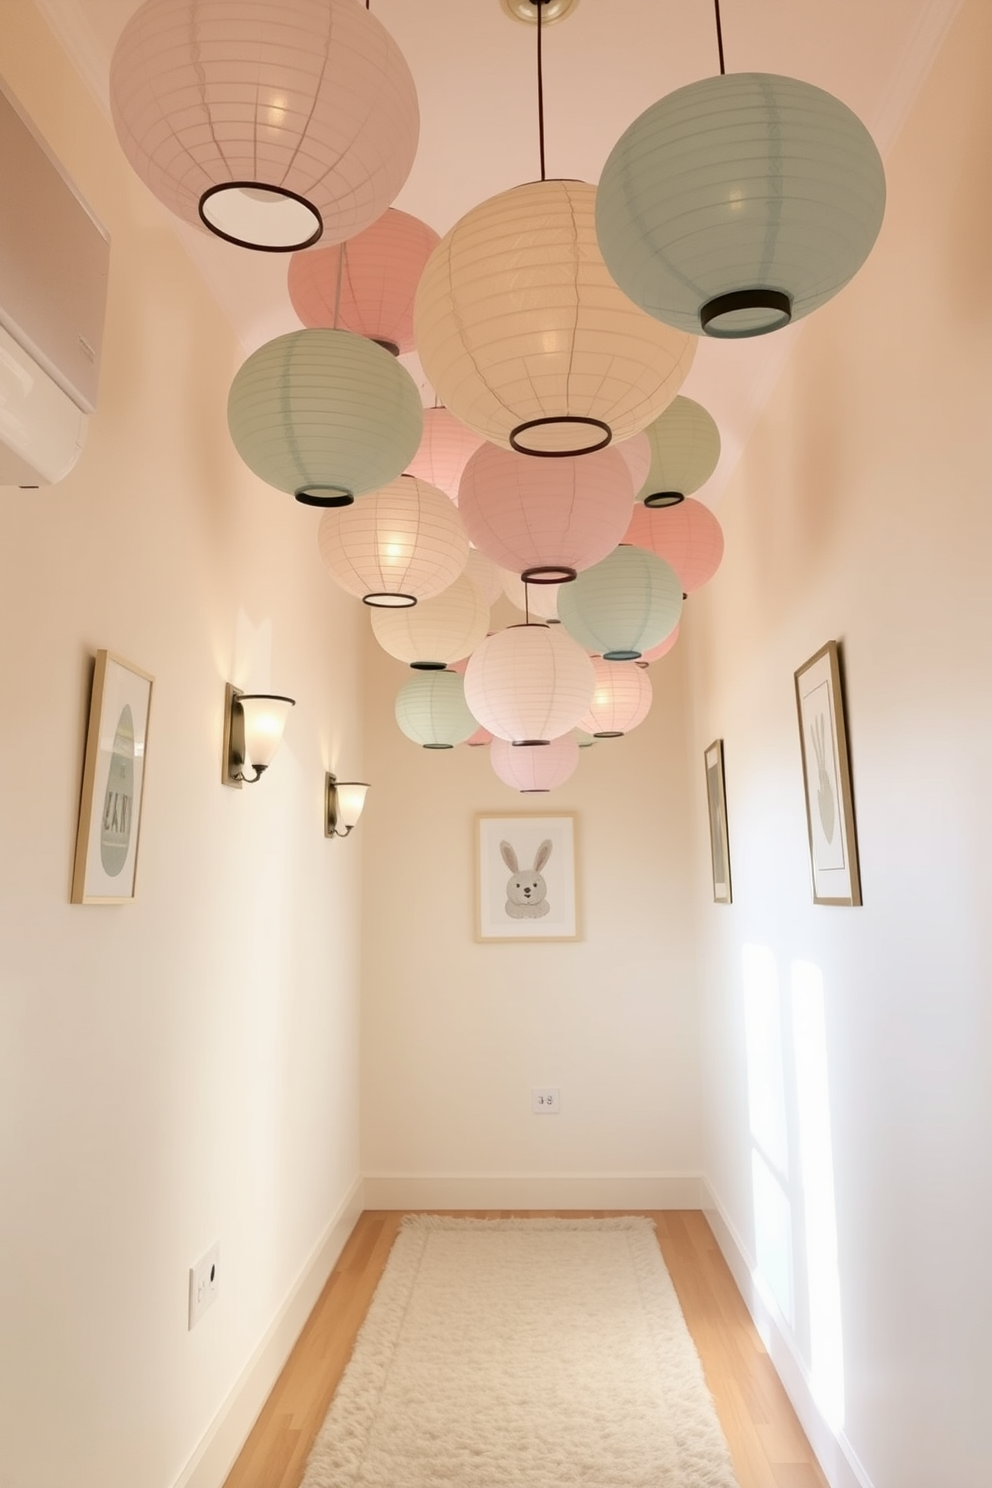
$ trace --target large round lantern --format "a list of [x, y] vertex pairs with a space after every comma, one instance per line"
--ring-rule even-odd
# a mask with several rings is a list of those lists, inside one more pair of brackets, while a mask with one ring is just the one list
[[484, 202], [458, 221], [430, 257], [417, 293], [414, 331], [423, 367], [442, 401], [466, 424], [492, 442], [525, 453], [550, 456], [582, 454], [632, 436], [655, 418], [676, 394], [693, 361], [695, 339], [661, 326], [636, 308], [612, 281], [597, 247], [594, 220], [596, 189], [582, 182], [550, 180], [522, 185]]
[[600, 249], [618, 285], [637, 304], [666, 323], [692, 333], [732, 339], [766, 333], [810, 313], [837, 292], [861, 266], [879, 233], [885, 202], [884, 170], [872, 138], [855, 114], [831, 94], [797, 79], [762, 73], [737, 73], [707, 78], [676, 90], [648, 109], [622, 135], [606, 162], [599, 185], [596, 218]]
[[721, 442], [717, 425], [706, 409], [693, 400], [680, 396], [643, 432], [651, 452], [650, 466], [641, 484], [635, 488], [637, 500], [649, 508], [675, 506], [705, 483], [714, 472], [720, 456]]
[[595, 681], [591, 659], [561, 627], [533, 624], [512, 626], [489, 637], [474, 651], [465, 672], [466, 699], [474, 715], [494, 736], [518, 744], [543, 744], [573, 729], [587, 710]]
[[342, 330], [306, 329], [277, 337], [249, 356], [236, 375], [228, 398], [228, 422], [233, 441], [244, 462], [265, 482], [311, 506], [349, 505], [357, 495], [383, 486], [401, 473], [420, 441], [423, 412], [418, 389], [409, 373], [386, 351], [360, 336]]
[[486, 636], [491, 610], [475, 583], [463, 574], [439, 594], [412, 607], [395, 609], [374, 608], [371, 617], [373, 631], [378, 642], [386, 652], [417, 670], [439, 670], [469, 655]]
[[391, 207], [372, 225], [346, 243], [295, 253], [290, 260], [287, 285], [293, 307], [305, 327], [339, 327], [374, 340], [396, 355], [414, 350], [413, 307], [417, 285], [428, 257], [439, 241], [439, 234], [417, 218]]
[[414, 742], [427, 749], [447, 749], [467, 741], [477, 728], [477, 723], [466, 702], [462, 677], [453, 672], [443, 670], [422, 673], [406, 682], [400, 689], [395, 702], [395, 716], [401, 731]]
[[595, 682], [591, 705], [578, 727], [596, 738], [614, 738], [627, 733], [643, 721], [649, 711], [653, 696], [652, 685], [645, 669], [628, 662], [615, 662], [594, 656]]
[[352, 0], [280, 0], [278, 6], [259, 0], [147, 0], [125, 25], [111, 61], [110, 88], [113, 120], [124, 154], [151, 191], [178, 216], [240, 246], [276, 251], [299, 249], [323, 236], [327, 242], [340, 242], [363, 230], [385, 211], [408, 176], [418, 147], [419, 113], [413, 78], [398, 48], [377, 18]]
[[401, 608], [435, 596], [448, 587], [464, 570], [469, 546], [458, 513], [444, 493], [409, 476], [401, 476], [384, 488], [364, 496], [352, 506], [325, 512], [318, 529], [318, 543], [322, 559], [340, 586], [372, 607]]
[[483, 442], [482, 437], [470, 429], [444, 406], [425, 409], [421, 442], [416, 454], [407, 467], [407, 472], [427, 481], [445, 491], [453, 501], [457, 502], [459, 484], [466, 463]]
[[516, 573], [500, 570], [502, 577], [502, 591], [513, 606], [527, 617], [548, 621], [558, 621], [558, 585], [548, 584], [525, 583]]
[[621, 546], [605, 559], [559, 590], [559, 616], [566, 630], [589, 651], [611, 661], [632, 661], [663, 640], [681, 619], [682, 585], [672, 566], [637, 546]]
[[631, 517], [633, 492], [629, 468], [619, 453], [610, 447], [585, 456], [546, 461], [531, 459], [486, 442], [468, 461], [459, 486], [459, 509], [471, 542], [502, 567], [531, 582], [551, 584], [566, 582], [613, 550], [622, 539]]
[[497, 777], [513, 789], [526, 794], [549, 792], [567, 781], [575, 771], [579, 757], [579, 746], [573, 731], [553, 740], [547, 745], [515, 745], [494, 737], [490, 746], [490, 761]]
[[691, 593], [712, 578], [722, 560], [725, 545], [722, 529], [716, 516], [705, 504], [690, 497], [673, 507], [657, 510], [636, 506], [624, 540], [628, 543], [652, 552], [669, 563], [679, 577], [685, 594]]

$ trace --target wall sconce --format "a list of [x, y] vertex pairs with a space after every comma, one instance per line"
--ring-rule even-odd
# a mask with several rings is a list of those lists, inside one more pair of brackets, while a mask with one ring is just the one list
[[[246, 694], [228, 682], [225, 693], [224, 738], [223, 744], [222, 783], [239, 789], [245, 783], [256, 783], [269, 765], [281, 741], [289, 710], [296, 704], [294, 699], [278, 695]], [[243, 772], [249, 760], [255, 771], [255, 775], [247, 775]]]
[[[359, 782], [338, 782], [334, 773], [327, 772], [325, 786], [325, 837], [346, 837], [357, 823], [363, 810], [368, 784]], [[338, 830], [339, 824], [344, 830]]]

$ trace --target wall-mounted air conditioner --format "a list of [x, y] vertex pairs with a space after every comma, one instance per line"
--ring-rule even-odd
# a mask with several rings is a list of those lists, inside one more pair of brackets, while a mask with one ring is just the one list
[[61, 480], [74, 465], [84, 442], [88, 415], [95, 410], [109, 267], [109, 242], [105, 233], [10, 100], [0, 90], [0, 484], [34, 488]]

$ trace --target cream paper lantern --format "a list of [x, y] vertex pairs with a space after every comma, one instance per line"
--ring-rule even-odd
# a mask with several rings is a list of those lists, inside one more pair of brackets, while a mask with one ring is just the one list
[[471, 430], [445, 407], [424, 409], [423, 432], [419, 448], [407, 467], [407, 472], [440, 488], [457, 504], [459, 483], [464, 469], [469, 459], [484, 442], [480, 435]]
[[720, 435], [716, 423], [706, 409], [693, 400], [680, 396], [644, 431], [651, 451], [651, 464], [641, 484], [635, 488], [637, 500], [650, 508], [675, 506], [703, 485], [715, 471], [721, 451]]
[[474, 717], [496, 737], [518, 744], [540, 744], [558, 737], [574, 728], [589, 707], [594, 681], [592, 660], [561, 627], [532, 624], [509, 627], [485, 639], [472, 655], [465, 671], [465, 695]]
[[604, 264], [595, 237], [595, 188], [582, 182], [549, 180], [519, 186], [481, 203], [455, 225], [431, 255], [420, 283], [415, 308], [415, 336], [422, 364], [439, 397], [466, 425], [497, 445], [536, 455], [579, 455], [631, 437], [657, 417], [676, 394], [692, 364], [696, 338], [665, 328], [638, 309], [616, 286]]
[[609, 661], [634, 661], [666, 637], [680, 620], [682, 604], [682, 585], [672, 566], [638, 546], [621, 546], [600, 563], [580, 574], [573, 583], [560, 587], [558, 612], [564, 628], [591, 653], [600, 655]]
[[490, 744], [490, 762], [497, 777], [513, 789], [525, 794], [547, 793], [565, 783], [574, 773], [579, 761], [579, 745], [573, 732], [558, 737], [546, 745], [516, 745], [495, 737]]
[[578, 727], [596, 738], [614, 738], [629, 732], [644, 720], [651, 706], [653, 690], [646, 670], [630, 662], [613, 662], [594, 656], [595, 683], [590, 707]]
[[146, 0], [125, 25], [113, 54], [110, 73], [111, 114], [121, 147], [137, 174], [171, 212], [239, 246], [274, 251], [299, 249], [321, 238], [333, 244], [354, 236], [381, 216], [405, 182], [415, 158], [419, 133], [419, 112], [414, 82], [401, 53], [377, 17], [353, 0]]
[[454, 672], [443, 670], [421, 673], [407, 681], [400, 689], [395, 702], [395, 714], [398, 725], [405, 735], [423, 748], [435, 750], [452, 748], [467, 741], [477, 728], [477, 722], [466, 703], [463, 678]]
[[371, 618], [373, 632], [379, 644], [388, 654], [418, 670], [440, 670], [469, 655], [487, 635], [490, 616], [490, 608], [477, 586], [470, 578], [463, 574], [438, 595], [407, 608], [373, 608]]
[[404, 474], [381, 490], [367, 494], [351, 506], [326, 511], [318, 528], [318, 545], [323, 561], [340, 586], [372, 607], [395, 608], [408, 607], [441, 593], [463, 572], [468, 556], [468, 543], [456, 509], [443, 492]]

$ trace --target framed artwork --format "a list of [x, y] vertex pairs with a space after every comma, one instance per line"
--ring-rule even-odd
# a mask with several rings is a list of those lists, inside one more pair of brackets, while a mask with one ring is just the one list
[[70, 902], [80, 904], [121, 904], [135, 899], [135, 873], [140, 825], [152, 676], [107, 650], [97, 652], [92, 692]]
[[704, 752], [710, 836], [713, 892], [714, 902], [728, 904], [732, 902], [731, 878], [724, 767], [723, 742], [717, 739]]
[[507, 816], [480, 815], [476, 820], [476, 938], [482, 941], [579, 940], [575, 862], [575, 817], [571, 814], [537, 816], [524, 814]]
[[831, 640], [794, 673], [802, 754], [812, 885], [814, 903], [853, 906], [862, 904], [855, 824], [840, 670], [838, 644]]

